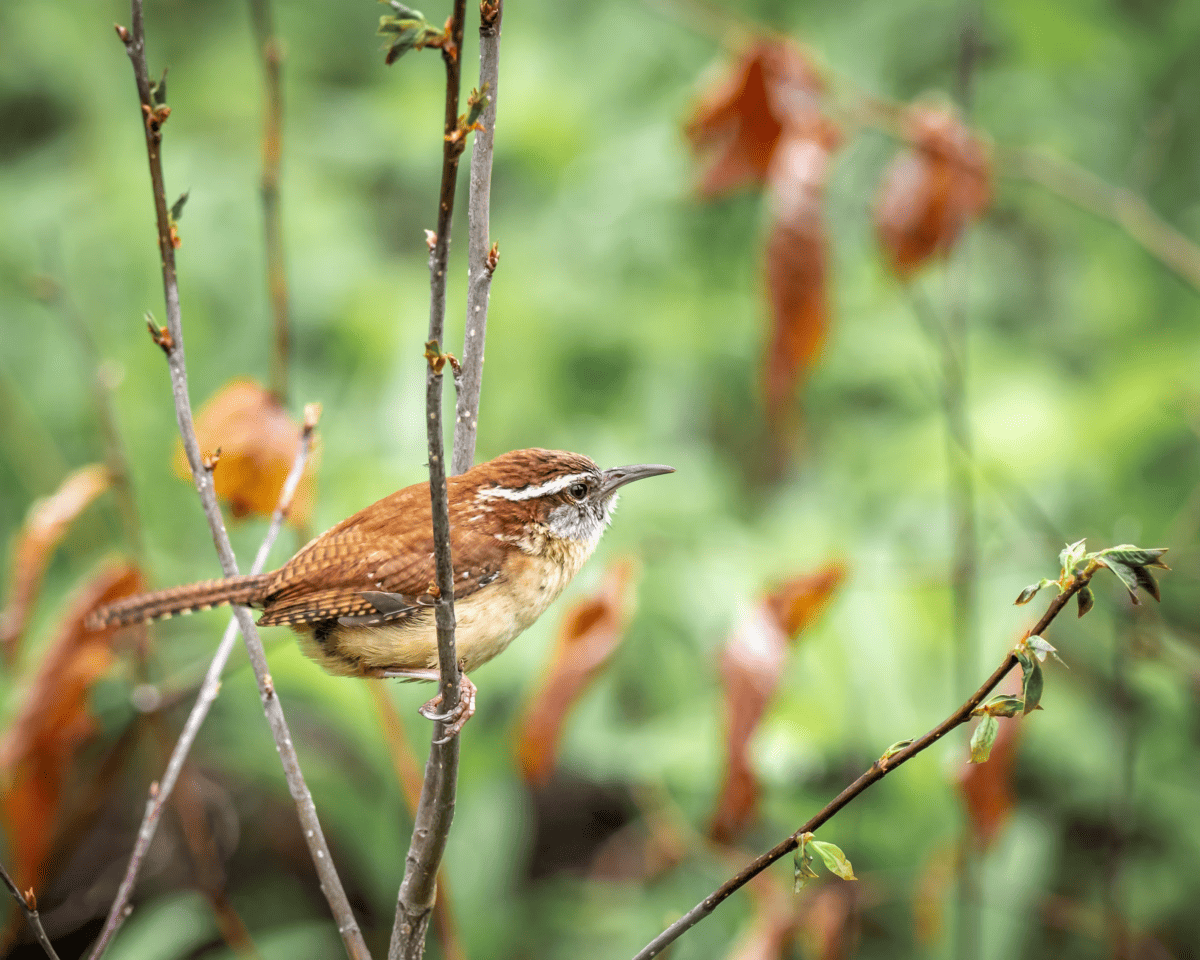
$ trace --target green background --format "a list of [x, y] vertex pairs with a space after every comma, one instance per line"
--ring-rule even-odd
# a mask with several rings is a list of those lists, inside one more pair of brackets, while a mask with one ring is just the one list
[[[732, 864], [698, 843], [681, 866], [647, 884], [588, 880], [592, 846], [569, 846], [639, 816], [634, 795], [665, 793], [681, 820], [703, 830], [724, 768], [716, 651], [767, 586], [838, 558], [850, 575], [828, 612], [797, 646], [753, 745], [765, 804], [744, 846], [761, 851], [792, 831], [894, 741], [924, 732], [955, 707], [949, 578], [953, 544], [938, 354], [879, 257], [869, 214], [880, 175], [897, 145], [879, 131], [849, 131], [827, 185], [834, 315], [825, 349], [798, 396], [803, 423], [796, 457], [779, 478], [766, 480], [760, 377], [767, 326], [760, 276], [766, 207], [755, 192], [705, 205], [681, 127], [715, 68], [730, 61], [698, 10], [665, 2], [513, 0], [504, 16], [492, 221], [502, 256], [492, 292], [479, 458], [530, 445], [585, 451], [601, 463], [673, 463], [679, 473], [630, 488], [599, 551], [558, 604], [501, 658], [477, 671], [480, 709], [464, 735], [457, 816], [446, 857], [458, 925], [470, 957], [627, 957], [732, 872]], [[1014, 777], [1020, 804], [981, 867], [977, 957], [1112, 957], [1119, 928], [1145, 957], [1197, 957], [1200, 890], [1200, 614], [1197, 609], [1200, 442], [1198, 295], [1117, 228], [1001, 169], [993, 208], [952, 262], [921, 277], [919, 294], [940, 316], [961, 290], [971, 343], [968, 397], [979, 508], [979, 639], [971, 675], [982, 679], [1043, 606], [1011, 606], [1023, 585], [1053, 575], [1063, 539], [1171, 547], [1162, 605], [1133, 608], [1111, 577], [1097, 582], [1097, 609], [1083, 622], [1065, 616], [1049, 634], [1073, 670], [1050, 665], [1043, 711], [1028, 719]], [[113, 399], [132, 465], [154, 584], [165, 586], [220, 573], [194, 491], [169, 470], [176, 428], [164, 362], [141, 317], [163, 309], [143, 140], [129, 63], [111, 28], [129, 9], [109, 0], [6, 0], [0, 11], [0, 534], [12, 538], [33, 501], [102, 451], [85, 361], [61, 315], [34, 296], [39, 273], [58, 278], [123, 376]], [[385, 69], [375, 3], [276, 2], [277, 31], [287, 44], [282, 199], [294, 339], [292, 405], [324, 404], [316, 530], [425, 475], [423, 347], [429, 302], [424, 231], [435, 219], [444, 70], [436, 53], [413, 54]], [[974, 72], [973, 122], [1000, 145], [1046, 148], [1143, 197], [1184, 235], [1200, 236], [1200, 6], [1185, 0], [1068, 0], [972, 5], [922, 0], [744, 4], [736, 13], [804, 40], [848, 88], [903, 100], [954, 88], [963, 18], [978, 18], [983, 48]], [[189, 189], [178, 262], [193, 402], [199, 403], [236, 375], [266, 376], [270, 334], [258, 193], [262, 83], [245, 3], [155, 1], [146, 10], [151, 73], [170, 67], [164, 159], [169, 197]], [[333, 957], [341, 950], [304, 849], [242, 652], [195, 750], [228, 851], [229, 892], [264, 957]], [[360, 683], [325, 677], [280, 630], [268, 632], [270, 664], [337, 861], [377, 956], [384, 948], [410, 828], [369, 696]], [[925, 904], [946, 922], [930, 940], [919, 937], [912, 914], [931, 865], [960, 843], [963, 815], [954, 780], [965, 751], [963, 734], [929, 751], [836, 818], [820, 835], [844, 847], [862, 881], [854, 935], [839, 957], [954, 956], [953, 883]], [[639, 555], [638, 610], [616, 659], [568, 719], [557, 787], [536, 799], [516, 775], [511, 733], [567, 606], [596, 587], [611, 559]], [[82, 951], [121, 871], [146, 786], [162, 766], [149, 747], [136, 751], [93, 830], [57, 856], [41, 905], [66, 958]], [[119, 960], [227, 955], [204, 900], [192, 890], [177, 837], [145, 871], [136, 910], [109, 956]], [[53, 562], [27, 641], [23, 670], [0, 683], [9, 717], [72, 587], [122, 544], [117, 511], [108, 497], [80, 521]], [[159, 627], [155, 680], [176, 689], [201, 672], [225, 620], [214, 612]], [[731, 956], [755, 905], [743, 891], [677, 945], [676, 960]], [[458, 351], [465, 300], [465, 173], [452, 250], [448, 348]], [[95, 703], [110, 738], [130, 719], [119, 669]], [[397, 686], [393, 696], [422, 757], [428, 728], [413, 712], [429, 691]], [[252, 521], [231, 530], [245, 567], [265, 527]], [[475, 85], [476, 19], [468, 17], [464, 88]], [[54, 909], [85, 888], [95, 904], [58, 917]], [[545, 826], [562, 808], [583, 816], [557, 832]], [[296, 544], [286, 533], [273, 558], [281, 564]], [[817, 956], [802, 935], [793, 955]]]

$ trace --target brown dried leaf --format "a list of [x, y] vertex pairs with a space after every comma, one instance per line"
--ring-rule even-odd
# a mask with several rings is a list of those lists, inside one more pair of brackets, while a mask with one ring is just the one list
[[[967, 817], [975, 843], [981, 851], [988, 849], [1008, 820], [1016, 804], [1013, 773], [1020, 736], [1021, 724], [1011, 719], [999, 720], [999, 730], [986, 763], [963, 763], [958, 773], [958, 784], [966, 806]], [[1010, 677], [1002, 691], [1015, 696], [1020, 696], [1020, 678]]]
[[91, 610], [144, 589], [140, 572], [130, 564], [109, 565], [78, 591], [61, 622], [58, 634], [48, 647], [38, 671], [21, 704], [17, 717], [0, 744], [0, 806], [14, 860], [14, 877], [20, 886], [41, 886], [55, 834], [56, 819], [64, 800], [64, 787], [79, 749], [96, 734], [98, 727], [88, 711], [87, 694], [93, 683], [107, 672], [114, 658], [113, 641], [119, 630], [112, 628], [88, 632], [83, 623]]
[[726, 76], [707, 90], [684, 130], [694, 150], [706, 165], [697, 190], [706, 200], [721, 196], [748, 185], [755, 186], [765, 183], [784, 129], [805, 125], [818, 113], [818, 101], [824, 89], [820, 77], [799, 48], [783, 39], [762, 38], [750, 45]]
[[991, 200], [991, 160], [985, 143], [958, 119], [950, 108], [924, 106], [911, 109], [906, 136], [911, 146], [897, 155], [883, 175], [875, 211], [876, 229], [881, 246], [892, 270], [904, 281], [934, 257], [946, 257], [967, 225], [984, 213]]
[[[212, 471], [215, 491], [228, 505], [235, 519], [251, 515], [270, 516], [277, 505], [284, 482], [295, 458], [301, 428], [269, 392], [253, 381], [238, 379], [229, 383], [208, 400], [195, 420], [197, 438], [202, 454], [210, 455], [219, 450], [219, 460]], [[288, 514], [288, 521], [299, 528], [307, 525], [315, 497], [314, 464], [319, 452], [315, 439], [313, 453], [305, 470]], [[175, 473], [183, 479], [192, 479], [181, 442], [177, 440], [173, 466]]]
[[749, 761], [749, 744], [776, 688], [785, 662], [787, 643], [795, 640], [824, 607], [844, 577], [844, 567], [840, 564], [830, 564], [816, 572], [793, 578], [767, 596], [734, 631], [720, 656], [720, 672], [725, 691], [727, 726], [726, 736], [727, 764], [725, 778], [709, 830], [710, 836], [719, 843], [733, 842], [747, 823], [758, 803], [758, 783]]
[[574, 606], [564, 617], [553, 656], [538, 689], [529, 700], [520, 725], [517, 743], [517, 757], [526, 781], [534, 786], [546, 783], [554, 769], [563, 724], [568, 713], [589, 684], [605, 667], [621, 643], [631, 608], [630, 586], [635, 572], [633, 561], [622, 560], [611, 566], [598, 593]]
[[55, 548], [82, 511], [110, 486], [111, 478], [108, 469], [98, 463], [77, 469], [65, 479], [55, 493], [33, 504], [15, 541], [9, 574], [8, 603], [0, 618], [0, 642], [3, 646], [5, 658], [10, 665], [14, 662], [18, 646], [39, 593], [42, 580]]

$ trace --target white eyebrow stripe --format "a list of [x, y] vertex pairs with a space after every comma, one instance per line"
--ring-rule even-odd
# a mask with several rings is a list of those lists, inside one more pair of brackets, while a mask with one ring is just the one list
[[591, 479], [591, 474], [585, 473], [578, 473], [557, 478], [535, 486], [529, 486], [516, 490], [510, 488], [498, 487], [481, 488], [477, 494], [477, 498], [487, 498], [491, 499], [500, 498], [512, 501], [521, 501], [559, 492], [577, 482]]

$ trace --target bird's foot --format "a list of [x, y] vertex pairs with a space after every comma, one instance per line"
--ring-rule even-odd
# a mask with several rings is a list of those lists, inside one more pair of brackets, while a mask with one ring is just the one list
[[446, 743], [459, 733], [465, 724], [475, 714], [477, 688], [465, 673], [460, 673], [459, 697], [457, 705], [451, 710], [441, 713], [436, 712], [443, 702], [442, 693], [438, 694], [418, 709], [422, 716], [432, 721], [447, 724], [443, 732], [443, 737], [434, 742], [438, 744]]

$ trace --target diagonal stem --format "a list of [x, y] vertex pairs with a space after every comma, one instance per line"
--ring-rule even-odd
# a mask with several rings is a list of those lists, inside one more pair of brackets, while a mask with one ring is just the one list
[[22, 910], [39, 944], [46, 955], [53, 960], [60, 960], [41, 922], [36, 903], [31, 897], [27, 898], [17, 887], [4, 866], [0, 863], [0, 877]]
[[[710, 914], [722, 902], [769, 866], [797, 848], [803, 835], [814, 832], [869, 787], [970, 719], [973, 711], [1019, 662], [1014, 650], [1009, 652], [992, 674], [963, 704], [941, 723], [896, 753], [881, 758], [808, 821], [770, 850], [755, 859], [651, 941], [633, 960], [649, 960]], [[1041, 635], [1073, 596], [1090, 581], [1099, 564], [1092, 560], [1079, 574], [1069, 578], [1060, 594], [1054, 598], [1038, 622], [1025, 636]]]
[[[162, 126], [170, 111], [152, 101], [145, 49], [142, 0], [131, 0], [131, 29], [117, 28], [133, 67], [141, 108], [153, 193], [168, 326], [151, 332], [167, 357], [177, 421], [184, 449], [225, 577], [238, 575], [238, 568], [215, 494], [211, 473], [202, 460], [193, 422], [188, 386], [171, 220], [166, 200], [161, 159]], [[260, 697], [318, 876], [349, 955], [355, 960], [370, 956], [326, 843], [267, 664], [260, 637], [246, 607], [233, 608], [258, 685]]]

